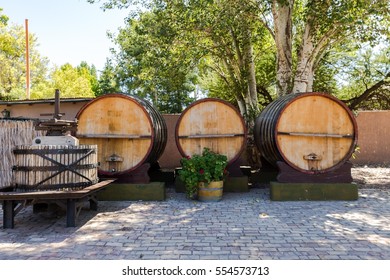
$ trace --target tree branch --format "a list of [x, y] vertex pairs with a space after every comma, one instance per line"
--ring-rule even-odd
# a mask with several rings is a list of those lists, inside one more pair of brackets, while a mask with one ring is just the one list
[[358, 106], [363, 102], [369, 99], [370, 95], [377, 90], [382, 86], [390, 83], [389, 81], [387, 81], [385, 80], [390, 78], [390, 71], [383, 79], [375, 84], [371, 87], [365, 90], [361, 95], [350, 99], [345, 101], [344, 102], [348, 104], [350, 109], [353, 110], [357, 109]]

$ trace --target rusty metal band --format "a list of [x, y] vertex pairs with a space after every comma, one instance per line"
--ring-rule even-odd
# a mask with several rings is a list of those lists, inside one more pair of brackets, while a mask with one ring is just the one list
[[210, 134], [188, 135], [184, 135], [178, 136], [179, 139], [186, 138], [190, 139], [193, 138], [227, 138], [238, 137], [242, 137], [246, 135], [242, 133], [237, 133], [239, 134]]
[[[13, 171], [65, 171], [70, 169], [68, 168], [67, 168], [62, 165], [58, 165], [54, 166], [13, 166]], [[98, 164], [86, 164], [84, 165], [77, 165], [77, 169], [79, 170], [81, 169], [85, 170], [86, 169], [90, 169], [97, 168], [98, 166]]]
[[67, 183], [65, 184], [54, 184], [42, 185], [38, 187], [36, 185], [32, 185], [18, 184], [15, 186], [17, 190], [27, 190], [31, 191], [50, 190], [54, 190], [65, 189], [70, 188], [68, 189], [83, 188], [98, 183], [98, 180], [95, 180], [91, 181], [89, 182]]

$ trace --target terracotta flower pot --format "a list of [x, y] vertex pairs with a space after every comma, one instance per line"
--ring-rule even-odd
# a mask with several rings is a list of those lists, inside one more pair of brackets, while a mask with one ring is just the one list
[[198, 199], [199, 201], [208, 202], [216, 202], [221, 200], [222, 199], [223, 189], [223, 181], [213, 181], [209, 183], [201, 182], [198, 185]]

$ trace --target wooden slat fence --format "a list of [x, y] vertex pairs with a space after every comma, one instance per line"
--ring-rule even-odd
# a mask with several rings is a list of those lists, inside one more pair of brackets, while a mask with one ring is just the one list
[[12, 186], [12, 168], [15, 163], [15, 157], [13, 153], [14, 148], [19, 145], [31, 145], [33, 139], [38, 136], [41, 136], [45, 133], [41, 131], [35, 131], [34, 126], [34, 121], [32, 120], [0, 119], [0, 187]]

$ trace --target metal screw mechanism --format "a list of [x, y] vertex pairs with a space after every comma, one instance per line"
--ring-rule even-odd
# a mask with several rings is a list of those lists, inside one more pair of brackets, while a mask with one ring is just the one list
[[46, 135], [49, 136], [60, 136], [64, 135], [68, 131], [76, 131], [77, 129], [77, 121], [75, 121], [61, 120], [62, 115], [60, 113], [60, 92], [57, 88], [55, 91], [55, 103], [53, 119], [47, 120], [40, 120], [36, 122], [35, 127], [36, 130], [43, 130], [47, 131]]
[[5, 118], [10, 118], [10, 111], [6, 109], [4, 109], [1, 113], [4, 119]]

